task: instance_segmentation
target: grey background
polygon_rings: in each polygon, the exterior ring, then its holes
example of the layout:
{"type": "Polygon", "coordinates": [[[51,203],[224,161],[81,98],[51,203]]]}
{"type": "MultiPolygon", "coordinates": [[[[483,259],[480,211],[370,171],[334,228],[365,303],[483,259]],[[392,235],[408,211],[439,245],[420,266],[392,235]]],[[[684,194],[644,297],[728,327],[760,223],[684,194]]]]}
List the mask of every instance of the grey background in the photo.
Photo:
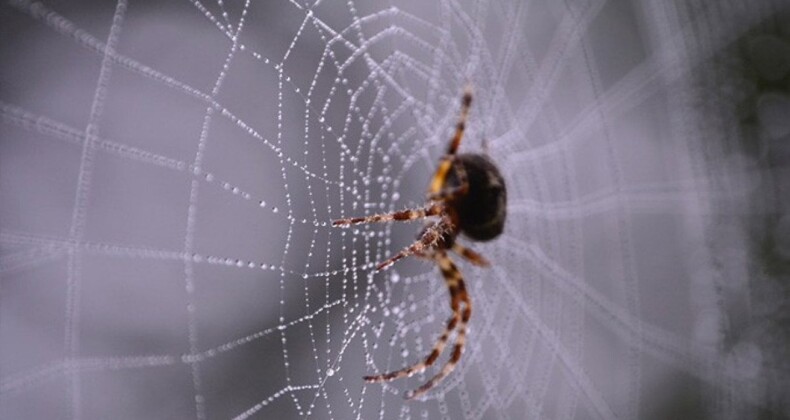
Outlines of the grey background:
{"type": "Polygon", "coordinates": [[[301,2],[7,2],[0,11],[0,418],[76,418],[789,418],[788,377],[788,277],[790,273],[790,181],[790,10],[784,1],[627,1],[301,2]],[[468,82],[476,92],[462,151],[481,152],[484,139],[509,184],[508,223],[504,235],[488,244],[470,244],[494,263],[488,270],[460,263],[475,305],[463,363],[423,401],[404,402],[400,394],[425,382],[427,374],[385,385],[363,383],[362,375],[399,368],[427,354],[449,313],[445,289],[434,266],[410,259],[381,274],[373,266],[411,241],[419,225],[382,225],[340,230],[327,226],[334,218],[420,206],[429,177],[455,126],[461,89],[468,82]]]}

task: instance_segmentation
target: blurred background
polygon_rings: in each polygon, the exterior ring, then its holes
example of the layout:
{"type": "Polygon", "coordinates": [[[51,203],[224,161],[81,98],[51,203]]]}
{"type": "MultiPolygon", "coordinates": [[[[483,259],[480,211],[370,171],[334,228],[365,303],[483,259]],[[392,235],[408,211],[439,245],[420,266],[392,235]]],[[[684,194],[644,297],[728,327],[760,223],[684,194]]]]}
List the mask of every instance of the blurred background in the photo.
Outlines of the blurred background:
{"type": "Polygon", "coordinates": [[[0,7],[0,419],[133,419],[404,418],[500,419],[781,419],[790,415],[790,9],[782,0],[604,1],[407,0],[329,2],[225,0],[81,2],[14,0],[0,7]],[[457,370],[419,401],[404,402],[401,394],[424,383],[437,369],[386,384],[365,384],[362,375],[398,369],[427,355],[450,314],[446,289],[435,266],[409,258],[378,274],[374,266],[413,240],[420,223],[331,228],[330,220],[422,205],[428,181],[453,132],[465,84],[473,86],[474,99],[461,152],[488,153],[501,169],[508,187],[508,217],[504,235],[488,243],[463,242],[492,260],[488,270],[459,261],[474,307],[466,349],[457,370]]]}

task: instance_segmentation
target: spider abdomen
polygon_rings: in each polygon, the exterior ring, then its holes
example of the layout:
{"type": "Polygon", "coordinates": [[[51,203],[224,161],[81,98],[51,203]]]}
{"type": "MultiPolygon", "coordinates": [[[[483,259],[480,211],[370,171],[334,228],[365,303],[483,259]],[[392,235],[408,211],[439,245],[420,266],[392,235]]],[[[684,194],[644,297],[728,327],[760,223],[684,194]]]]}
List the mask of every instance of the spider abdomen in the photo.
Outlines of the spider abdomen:
{"type": "MultiPolygon", "coordinates": [[[[462,165],[466,173],[468,185],[468,192],[451,203],[458,215],[459,230],[469,238],[476,241],[487,241],[495,238],[502,233],[506,218],[507,196],[504,179],[495,164],[487,156],[480,154],[459,154],[456,161],[456,165],[462,165]]],[[[446,182],[457,185],[458,181],[457,171],[452,171],[446,182]]]]}

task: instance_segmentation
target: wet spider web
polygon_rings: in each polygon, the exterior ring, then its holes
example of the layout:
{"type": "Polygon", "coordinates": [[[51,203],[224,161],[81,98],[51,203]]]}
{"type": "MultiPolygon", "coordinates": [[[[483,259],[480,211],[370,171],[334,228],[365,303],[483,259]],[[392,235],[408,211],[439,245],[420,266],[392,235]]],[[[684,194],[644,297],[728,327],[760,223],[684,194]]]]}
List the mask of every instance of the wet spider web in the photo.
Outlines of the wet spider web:
{"type": "Polygon", "coordinates": [[[2,6],[1,162],[0,415],[4,418],[604,418],[737,418],[787,415],[786,288],[788,249],[788,209],[779,172],[786,164],[787,64],[779,58],[790,37],[780,24],[788,8],[780,2],[517,2],[314,2],[188,1],[163,4],[119,1],[115,4],[12,1],[2,6]],[[383,225],[334,230],[328,223],[335,218],[391,211],[421,204],[429,177],[455,126],[462,87],[469,82],[476,92],[462,151],[487,152],[500,165],[509,187],[508,226],[497,241],[471,245],[494,263],[487,271],[460,263],[475,307],[467,346],[459,368],[421,401],[404,403],[401,393],[422,384],[432,372],[387,384],[364,384],[362,375],[401,368],[427,354],[449,315],[447,293],[434,266],[406,260],[379,274],[375,265],[410,241],[420,225],[383,225]],[[745,145],[755,134],[768,145],[757,147],[745,145]]]}

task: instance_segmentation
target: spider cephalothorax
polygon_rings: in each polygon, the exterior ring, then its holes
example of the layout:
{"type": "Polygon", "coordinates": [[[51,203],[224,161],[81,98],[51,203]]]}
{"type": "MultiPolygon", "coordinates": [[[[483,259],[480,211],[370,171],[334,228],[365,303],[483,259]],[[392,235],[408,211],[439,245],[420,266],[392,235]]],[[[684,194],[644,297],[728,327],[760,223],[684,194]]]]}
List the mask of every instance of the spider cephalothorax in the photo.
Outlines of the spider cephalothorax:
{"type": "Polygon", "coordinates": [[[333,226],[344,226],[363,223],[399,221],[433,218],[420,232],[416,241],[392,257],[376,266],[378,270],[385,269],[401,258],[413,255],[432,260],[437,263],[450,293],[452,314],[444,331],[437,341],[429,355],[422,361],[397,371],[365,377],[367,382],[382,382],[410,376],[423,371],[436,362],[447,343],[453,331],[457,331],[456,341],[450,358],[441,371],[416,390],[406,394],[407,399],[415,398],[425,393],[436,385],[454,369],[460,359],[465,343],[467,325],[471,315],[471,302],[460,272],[448,255],[448,251],[455,252],[473,264],[480,266],[489,266],[488,261],[479,254],[455,241],[459,233],[474,241],[488,241],[502,234],[506,217],[507,194],[503,177],[494,162],[485,154],[456,154],[461,141],[472,97],[471,90],[467,87],[462,98],[461,115],[457,124],[455,133],[432,179],[427,196],[427,204],[421,208],[404,210],[393,213],[335,220],[333,226]]]}

